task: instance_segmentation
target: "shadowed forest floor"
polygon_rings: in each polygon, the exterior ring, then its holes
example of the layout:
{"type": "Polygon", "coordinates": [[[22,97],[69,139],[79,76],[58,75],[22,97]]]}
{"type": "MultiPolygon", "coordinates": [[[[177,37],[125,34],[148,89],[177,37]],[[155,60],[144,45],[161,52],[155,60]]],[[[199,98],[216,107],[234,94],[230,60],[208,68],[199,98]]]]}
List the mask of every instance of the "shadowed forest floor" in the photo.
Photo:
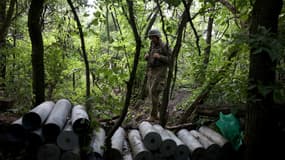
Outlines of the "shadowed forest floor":
{"type": "MultiPolygon", "coordinates": [[[[152,106],[150,99],[148,97],[143,101],[144,100],[139,100],[136,104],[135,106],[130,106],[129,109],[128,116],[126,122],[132,125],[136,125],[142,121],[147,119],[149,117],[151,108],[152,106]]],[[[168,121],[168,125],[176,125],[177,121],[180,117],[183,112],[176,107],[180,104],[181,104],[189,99],[190,93],[189,91],[183,90],[179,90],[174,93],[172,97],[169,101],[168,106],[169,117],[168,121]]]]}

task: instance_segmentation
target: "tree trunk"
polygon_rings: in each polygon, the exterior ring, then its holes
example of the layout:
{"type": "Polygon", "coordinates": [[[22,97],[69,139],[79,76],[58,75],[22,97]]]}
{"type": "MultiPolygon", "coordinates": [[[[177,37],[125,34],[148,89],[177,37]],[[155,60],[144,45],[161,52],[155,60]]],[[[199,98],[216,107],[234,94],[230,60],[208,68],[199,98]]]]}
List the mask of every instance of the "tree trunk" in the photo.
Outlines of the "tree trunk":
{"type": "MultiPolygon", "coordinates": [[[[270,54],[275,54],[267,51],[272,49],[271,48],[259,50],[263,47],[265,42],[258,41],[258,45],[255,43],[250,44],[251,49],[250,60],[249,78],[248,103],[246,117],[245,140],[247,150],[246,151],[246,160],[255,159],[263,160],[268,159],[277,159],[277,157],[282,155],[277,154],[274,147],[263,147],[266,146],[273,146],[277,141],[278,136],[276,116],[273,113],[273,90],[272,88],[275,82],[275,75],[276,61],[270,57],[270,54]],[[269,87],[269,92],[266,93],[261,90],[269,87]]],[[[263,0],[255,1],[252,12],[251,22],[249,31],[251,40],[257,42],[256,36],[261,35],[267,36],[266,38],[274,40],[277,36],[278,24],[278,18],[283,4],[282,0],[275,0],[271,1],[263,0]],[[268,34],[264,34],[264,29],[268,30],[268,34]]],[[[269,47],[275,47],[274,45],[269,47]]]]}
{"type": "Polygon", "coordinates": [[[202,75],[203,74],[202,80],[206,79],[205,78],[205,75],[209,61],[211,49],[211,47],[212,33],[214,18],[212,16],[212,15],[209,17],[207,29],[206,45],[207,45],[205,49],[204,50],[204,56],[203,64],[204,66],[203,71],[202,75]]]}
{"type": "Polygon", "coordinates": [[[201,50],[199,42],[200,38],[198,34],[196,28],[195,30],[194,24],[191,17],[190,12],[190,6],[187,6],[187,2],[190,3],[192,3],[193,0],[189,0],[185,1],[187,0],[182,0],[184,6],[187,11],[187,18],[194,33],[196,40],[196,45],[198,50],[198,54],[200,57],[201,53],[201,50]]]}
{"type": "Polygon", "coordinates": [[[121,115],[119,119],[113,127],[112,127],[107,136],[106,141],[107,151],[110,147],[111,137],[115,132],[120,125],[121,125],[125,118],[127,114],[131,98],[133,85],[135,80],[137,68],[138,67],[139,59],[141,48],[141,38],[138,32],[136,25],[135,16],[133,8],[133,3],[135,2],[128,0],[126,0],[128,5],[129,11],[129,16],[128,21],[131,27],[135,38],[136,44],[136,51],[135,55],[132,69],[129,80],[128,79],[127,85],[127,89],[124,107],[123,108],[121,112],[121,115]]]}
{"type": "Polygon", "coordinates": [[[44,0],[32,0],[31,3],[28,16],[28,21],[29,33],[32,45],[32,63],[33,87],[33,91],[35,98],[35,105],[37,105],[41,103],[45,100],[45,85],[44,64],[44,58],[43,60],[44,52],[43,41],[42,37],[41,26],[41,16],[43,9],[44,0]]]}
{"type": "MultiPolygon", "coordinates": [[[[16,0],[1,0],[0,5],[0,50],[5,47],[6,43],[6,39],[8,32],[8,30],[11,24],[12,19],[12,15],[13,15],[15,10],[16,0]],[[10,2],[9,4],[9,8],[7,8],[7,3],[10,2]]],[[[5,90],[5,84],[3,83],[1,83],[5,80],[6,76],[6,59],[7,55],[3,52],[0,52],[0,60],[1,58],[0,65],[0,90],[5,90]]]]}
{"type": "MultiPolygon", "coordinates": [[[[79,34],[81,42],[81,48],[83,55],[84,62],[85,66],[86,85],[86,101],[90,96],[90,72],[88,58],[86,51],[85,45],[84,36],[82,29],[82,25],[81,24],[75,8],[71,0],[67,0],[68,3],[72,10],[74,17],[75,21],[76,21],[79,32],[79,34]]],[[[87,110],[88,112],[90,108],[89,103],[86,103],[87,110]]]]}
{"type": "MultiPolygon", "coordinates": [[[[110,31],[109,16],[109,5],[110,4],[106,3],[106,26],[107,40],[107,53],[110,54],[110,46],[109,48],[110,42],[110,31]]],[[[112,62],[110,60],[110,66],[112,62]]]]}
{"type": "MultiPolygon", "coordinates": [[[[175,59],[177,58],[181,47],[183,34],[183,30],[185,29],[187,22],[187,12],[189,12],[185,9],[183,13],[182,18],[177,31],[177,38],[176,43],[173,50],[171,57],[171,62],[170,62],[168,74],[165,88],[163,94],[162,104],[160,108],[160,123],[163,127],[166,125],[167,121],[168,113],[167,108],[169,100],[169,94],[171,85],[172,77],[173,79],[173,74],[175,59]]],[[[188,9],[189,8],[192,2],[192,0],[187,4],[188,9]]]]}

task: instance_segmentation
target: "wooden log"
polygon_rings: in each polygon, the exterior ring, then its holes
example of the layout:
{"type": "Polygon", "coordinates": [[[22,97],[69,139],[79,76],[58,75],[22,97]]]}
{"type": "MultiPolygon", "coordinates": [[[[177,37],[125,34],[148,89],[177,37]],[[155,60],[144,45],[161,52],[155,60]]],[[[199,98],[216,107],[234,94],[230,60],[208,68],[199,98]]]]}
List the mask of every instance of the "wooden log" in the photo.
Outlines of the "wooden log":
{"type": "Polygon", "coordinates": [[[199,132],[196,130],[191,130],[190,132],[203,146],[206,150],[207,154],[206,155],[207,159],[212,160],[218,159],[218,158],[220,154],[221,149],[219,145],[217,144],[216,144],[204,135],[199,132]]]}
{"type": "Polygon", "coordinates": [[[173,126],[166,126],[166,129],[173,130],[177,130],[184,129],[188,128],[186,129],[192,129],[196,127],[195,124],[191,123],[185,123],[181,124],[173,126]]]}
{"type": "MultiPolygon", "coordinates": [[[[4,97],[0,96],[0,111],[5,111],[11,108],[13,105],[15,101],[16,100],[8,97],[4,97]]],[[[1,96],[1,92],[0,94],[1,96]]]]}
{"type": "Polygon", "coordinates": [[[160,136],[150,123],[146,121],[145,121],[139,124],[139,130],[142,136],[143,142],[146,148],[152,151],[159,149],[159,148],[161,144],[162,140],[160,136]]]}
{"type": "Polygon", "coordinates": [[[191,155],[191,159],[196,160],[204,159],[203,158],[206,153],[206,150],[204,149],[202,145],[195,137],[191,135],[189,131],[185,129],[181,129],[177,134],[178,138],[182,140],[188,147],[190,151],[191,155]]]}
{"type": "Polygon", "coordinates": [[[235,112],[238,117],[243,117],[245,116],[245,112],[246,110],[245,105],[228,106],[212,106],[202,105],[198,105],[197,110],[197,114],[202,115],[209,116],[213,116],[218,117],[220,112],[224,113],[225,114],[232,113],[230,112],[235,112]]]}
{"type": "Polygon", "coordinates": [[[72,125],[74,132],[80,134],[88,132],[88,130],[90,126],[90,122],[89,117],[84,106],[80,105],[77,105],[73,107],[72,111],[71,122],[72,120],[72,125]]]}
{"type": "Polygon", "coordinates": [[[169,130],[166,130],[171,137],[175,142],[177,146],[174,154],[175,160],[188,160],[190,155],[190,151],[186,144],[179,139],[174,133],[169,130]]]}
{"type": "Polygon", "coordinates": [[[105,130],[102,128],[97,128],[99,129],[94,129],[93,132],[93,137],[91,141],[91,145],[92,151],[95,155],[96,154],[98,155],[95,157],[100,157],[102,159],[104,152],[104,146],[105,142],[106,134],[105,130]]]}
{"type": "Polygon", "coordinates": [[[152,156],[151,152],[146,149],[142,141],[142,139],[138,130],[130,130],[128,137],[132,151],[133,157],[134,160],[152,160],[152,156]]]}
{"type": "Polygon", "coordinates": [[[154,124],[153,127],[156,131],[157,130],[161,137],[162,141],[161,145],[159,149],[161,154],[165,156],[166,157],[168,157],[174,154],[176,150],[177,145],[176,144],[174,140],[173,140],[169,134],[163,127],[158,124],[154,124]]]}
{"type": "Polygon", "coordinates": [[[123,145],[123,160],[133,160],[132,154],[131,151],[130,146],[127,140],[125,138],[123,145]]]}
{"type": "Polygon", "coordinates": [[[69,115],[71,108],[71,104],[68,100],[64,99],[61,99],[57,101],[54,107],[46,121],[42,129],[43,135],[46,141],[56,141],[56,139],[59,134],[63,128],[67,120],[67,116],[69,115]]]}
{"type": "Polygon", "coordinates": [[[100,123],[113,121],[119,118],[121,116],[117,115],[119,116],[110,117],[112,118],[103,119],[99,119],[98,122],[100,122],[100,123]]]}
{"type": "Polygon", "coordinates": [[[54,102],[50,101],[45,101],[47,102],[44,102],[34,108],[27,113],[23,115],[23,125],[26,130],[35,130],[41,127],[41,126],[48,117],[54,106],[55,105],[54,102]]]}
{"type": "Polygon", "coordinates": [[[68,121],[65,126],[64,128],[57,137],[57,144],[62,150],[67,151],[73,150],[77,148],[79,148],[79,139],[77,134],[75,133],[74,132],[71,124],[70,121],[68,121]]]}
{"type": "Polygon", "coordinates": [[[61,152],[58,146],[54,144],[45,144],[39,148],[37,155],[37,160],[59,160],[60,158],[61,152]]]}
{"type": "Polygon", "coordinates": [[[106,151],[104,154],[104,159],[109,160],[122,160],[122,151],[123,143],[125,138],[125,134],[126,134],[124,129],[121,127],[120,127],[115,131],[114,135],[111,138],[111,149],[106,151]]]}
{"type": "Polygon", "coordinates": [[[61,156],[60,160],[80,160],[81,159],[80,156],[80,150],[78,149],[73,149],[75,150],[65,151],[63,152],[61,156]]]}
{"type": "Polygon", "coordinates": [[[27,137],[29,145],[32,146],[36,147],[40,146],[44,144],[44,138],[42,134],[42,128],[40,128],[38,129],[27,133],[27,137]]]}

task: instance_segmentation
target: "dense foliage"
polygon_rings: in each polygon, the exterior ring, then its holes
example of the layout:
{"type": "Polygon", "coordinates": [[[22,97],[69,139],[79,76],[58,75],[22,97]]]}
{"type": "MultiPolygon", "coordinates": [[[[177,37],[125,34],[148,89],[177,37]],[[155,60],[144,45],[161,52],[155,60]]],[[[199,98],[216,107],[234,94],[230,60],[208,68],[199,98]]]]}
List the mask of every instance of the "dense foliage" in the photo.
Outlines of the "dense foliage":
{"type": "MultiPolygon", "coordinates": [[[[252,7],[251,0],[228,0],[237,13],[235,13],[225,5],[217,0],[200,1],[192,1],[190,12],[193,25],[188,24],[184,32],[182,45],[177,62],[177,72],[174,90],[185,89],[192,92],[189,102],[193,101],[203,88],[215,78],[221,76],[220,70],[226,63],[231,63],[230,67],[226,69],[225,75],[214,87],[206,101],[210,104],[237,104],[246,102],[249,62],[249,48],[247,44],[252,43],[258,45],[262,42],[265,46],[261,49],[267,49],[267,45],[274,45],[276,50],[270,52],[273,58],[279,61],[278,73],[284,73],[284,43],[284,34],[280,34],[279,41],[274,41],[262,35],[257,35],[254,41],[249,42],[247,35],[248,26],[250,22],[248,21],[252,7]],[[212,38],[209,45],[206,41],[207,29],[209,17],[213,18],[213,28],[211,32],[212,38]],[[210,54],[208,63],[204,63],[205,55],[205,47],[211,46],[210,54]],[[233,52],[237,52],[236,56],[228,62],[227,57],[233,52]]],[[[102,118],[117,115],[121,109],[126,89],[126,82],[131,71],[135,49],[134,37],[127,19],[129,18],[125,1],[104,0],[90,1],[74,1],[82,22],[91,73],[91,95],[89,99],[92,103],[93,111],[102,118]]],[[[85,70],[76,23],[67,2],[62,0],[45,1],[44,13],[42,17],[42,29],[44,41],[44,60],[46,80],[46,99],[56,100],[63,97],[71,100],[75,103],[83,103],[85,99],[85,70]]],[[[7,88],[6,94],[17,99],[16,108],[27,110],[33,105],[31,66],[31,46],[27,29],[27,10],[21,16],[17,15],[9,29],[6,47],[0,50],[1,54],[5,54],[7,58],[6,65],[7,70],[5,82],[7,88]]],[[[158,16],[153,26],[162,30],[161,15],[155,11],[158,11],[155,1],[145,0],[136,0],[134,8],[138,31],[141,35],[143,43],[134,91],[134,98],[139,98],[140,92],[144,77],[146,64],[142,56],[148,51],[149,41],[146,37],[148,23],[155,13],[158,16]]],[[[170,46],[174,47],[177,29],[184,7],[180,0],[166,0],[161,2],[167,36],[170,46]]],[[[276,101],[280,102],[285,95],[283,85],[278,85],[275,92],[276,101]]],[[[281,32],[285,33],[284,20],[284,9],[280,17],[281,32]]],[[[265,93],[268,88],[259,88],[265,93]]],[[[24,7],[23,4],[17,3],[18,7],[24,7]]],[[[264,34],[268,34],[265,29],[264,34]]]]}

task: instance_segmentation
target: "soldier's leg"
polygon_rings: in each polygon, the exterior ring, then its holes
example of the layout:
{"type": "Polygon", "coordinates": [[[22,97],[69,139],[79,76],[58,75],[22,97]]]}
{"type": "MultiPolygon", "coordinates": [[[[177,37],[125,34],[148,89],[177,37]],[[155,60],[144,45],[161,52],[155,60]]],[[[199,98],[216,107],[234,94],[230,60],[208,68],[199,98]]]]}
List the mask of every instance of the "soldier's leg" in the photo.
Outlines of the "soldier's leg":
{"type": "Polygon", "coordinates": [[[158,115],[160,115],[160,111],[162,103],[162,99],[163,95],[162,94],[165,86],[166,78],[166,69],[162,68],[164,69],[161,69],[157,76],[157,84],[155,84],[156,86],[157,95],[158,99],[157,97],[158,101],[157,109],[158,111],[158,115]]]}
{"type": "Polygon", "coordinates": [[[147,77],[148,77],[147,82],[148,97],[151,101],[151,97],[152,91],[151,93],[152,87],[152,78],[151,71],[149,71],[147,77]]]}
{"type": "Polygon", "coordinates": [[[152,98],[151,96],[152,100],[152,105],[151,116],[156,119],[158,118],[158,110],[159,102],[159,98],[158,94],[155,89],[154,89],[152,93],[152,98]]]}
{"type": "Polygon", "coordinates": [[[161,78],[161,70],[156,70],[156,72],[152,75],[154,76],[153,79],[153,84],[151,93],[152,95],[152,104],[153,108],[151,113],[151,117],[152,116],[156,118],[158,118],[159,107],[161,103],[160,98],[160,94],[163,89],[162,82],[163,84],[163,80],[161,78]]]}
{"type": "Polygon", "coordinates": [[[154,91],[155,86],[154,84],[155,80],[155,76],[154,76],[152,71],[150,70],[148,73],[148,78],[147,82],[148,90],[148,96],[151,101],[152,106],[150,110],[151,110],[151,111],[150,115],[149,120],[153,121],[154,120],[157,118],[157,111],[156,107],[154,107],[156,102],[155,101],[153,98],[155,95],[153,91],[154,91]]]}

